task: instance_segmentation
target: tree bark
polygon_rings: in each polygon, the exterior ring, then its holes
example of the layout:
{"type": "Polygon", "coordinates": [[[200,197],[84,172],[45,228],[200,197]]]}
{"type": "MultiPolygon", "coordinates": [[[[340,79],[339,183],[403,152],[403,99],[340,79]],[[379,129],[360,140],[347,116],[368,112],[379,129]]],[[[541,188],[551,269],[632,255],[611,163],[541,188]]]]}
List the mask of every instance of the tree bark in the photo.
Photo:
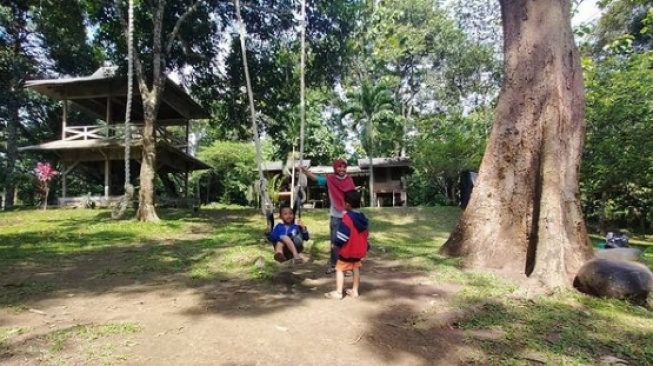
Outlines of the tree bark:
{"type": "MultiPolygon", "coordinates": [[[[19,125],[19,107],[17,102],[9,110],[10,115],[7,121],[7,141],[6,160],[5,175],[6,179],[5,181],[4,210],[12,210],[14,205],[15,185],[14,179],[15,171],[15,163],[18,158],[18,152],[17,148],[18,144],[18,130],[17,126],[19,125]]],[[[13,103],[16,100],[12,100],[13,103]]]]}
{"type": "Polygon", "coordinates": [[[474,267],[495,268],[524,274],[530,277],[530,281],[549,289],[568,287],[580,266],[593,255],[580,207],[578,184],[580,162],[585,130],[584,119],[584,88],[578,52],[573,39],[570,21],[569,0],[530,1],[526,0],[501,0],[504,35],[504,62],[505,78],[495,116],[495,121],[469,205],[462,215],[456,228],[440,251],[445,254],[464,257],[467,265],[474,267]]]}
{"type": "MultiPolygon", "coordinates": [[[[152,88],[148,87],[142,62],[138,52],[134,52],[134,71],[143,103],[144,117],[144,125],[143,129],[139,197],[139,205],[136,215],[138,220],[144,222],[156,222],[160,221],[155,209],[154,190],[154,182],[156,175],[156,141],[154,133],[155,127],[167,76],[163,73],[166,56],[162,44],[162,30],[166,0],[159,0],[153,10],[152,76],[152,88]]],[[[179,18],[168,42],[173,42],[178,31],[178,25],[196,8],[197,2],[183,15],[179,18]]],[[[122,21],[126,35],[128,30],[126,22],[122,21]]],[[[116,8],[120,9],[118,3],[116,8]]]]}
{"type": "Polygon", "coordinates": [[[144,123],[142,141],[139,200],[137,215],[138,220],[144,222],[159,222],[160,220],[155,210],[154,189],[154,181],[156,174],[156,144],[154,132],[160,97],[152,94],[155,92],[144,93],[141,90],[143,97],[144,115],[144,123]]]}

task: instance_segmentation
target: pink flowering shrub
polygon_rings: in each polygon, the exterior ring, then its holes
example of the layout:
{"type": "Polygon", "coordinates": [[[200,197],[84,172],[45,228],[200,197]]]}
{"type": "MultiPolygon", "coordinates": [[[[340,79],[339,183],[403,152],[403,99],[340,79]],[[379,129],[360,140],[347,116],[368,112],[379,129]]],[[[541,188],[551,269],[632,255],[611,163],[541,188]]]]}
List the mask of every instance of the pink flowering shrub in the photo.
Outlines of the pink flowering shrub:
{"type": "Polygon", "coordinates": [[[39,186],[41,194],[43,197],[43,204],[44,210],[47,206],[47,202],[49,191],[49,183],[51,179],[59,173],[52,167],[50,163],[46,163],[38,162],[34,169],[34,173],[39,181],[39,186]]]}

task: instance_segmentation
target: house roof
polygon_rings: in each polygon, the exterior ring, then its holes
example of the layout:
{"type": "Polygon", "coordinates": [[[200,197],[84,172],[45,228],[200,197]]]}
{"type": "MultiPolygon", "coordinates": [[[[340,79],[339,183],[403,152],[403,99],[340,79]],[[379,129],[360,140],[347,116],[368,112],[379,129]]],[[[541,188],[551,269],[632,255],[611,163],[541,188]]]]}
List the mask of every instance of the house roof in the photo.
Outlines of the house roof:
{"type": "MultiPolygon", "coordinates": [[[[374,167],[406,167],[411,166],[410,158],[406,157],[392,157],[388,158],[373,158],[372,161],[374,167]]],[[[368,157],[363,159],[359,159],[357,163],[359,167],[365,169],[369,169],[369,161],[368,157]]]]}
{"type": "MultiPolygon", "coordinates": [[[[410,159],[406,157],[392,157],[390,158],[373,158],[374,167],[409,167],[411,164],[410,159]]],[[[369,159],[366,158],[357,160],[357,165],[349,165],[347,168],[347,173],[355,175],[363,175],[368,174],[369,166],[369,159]]],[[[328,165],[311,166],[311,160],[303,160],[302,166],[309,166],[309,171],[316,174],[327,174],[333,172],[333,167],[328,165]]],[[[280,161],[267,161],[262,163],[263,172],[281,172],[284,166],[284,162],[280,161]]]]}
{"type": "MultiPolygon", "coordinates": [[[[102,120],[110,119],[109,123],[124,123],[127,94],[127,78],[118,74],[117,67],[101,67],[93,74],[89,76],[57,79],[33,80],[26,82],[25,87],[56,100],[68,100],[82,109],[102,120]]],[[[167,77],[161,106],[157,118],[157,123],[164,125],[184,125],[188,119],[207,119],[211,115],[196,102],[179,86],[167,77]]],[[[140,94],[137,84],[133,87],[132,113],[131,118],[134,122],[143,121],[144,116],[140,94]]]]}
{"type": "MultiPolygon", "coordinates": [[[[117,147],[124,146],[124,141],[121,137],[120,141],[116,140],[57,140],[35,145],[26,146],[17,148],[20,151],[50,151],[63,150],[86,149],[110,147],[117,147]]],[[[129,146],[136,146],[140,145],[140,140],[134,140],[129,146]]]]}
{"type": "MultiPolygon", "coordinates": [[[[285,163],[282,161],[265,161],[261,163],[262,167],[263,172],[270,171],[282,171],[284,167],[285,163]]],[[[302,160],[301,166],[310,166],[312,161],[308,160],[302,160]]],[[[300,166],[299,161],[297,161],[297,166],[300,166]]]]}
{"type": "MultiPolygon", "coordinates": [[[[333,173],[334,171],[332,166],[320,165],[321,166],[310,167],[309,171],[316,174],[326,174],[333,173]]],[[[369,175],[368,171],[363,171],[360,167],[356,166],[348,166],[347,169],[347,174],[354,175],[369,175]]]]}
{"type": "MultiPolygon", "coordinates": [[[[72,152],[76,150],[86,150],[84,158],[89,161],[103,160],[105,156],[103,152],[111,152],[116,153],[112,156],[120,156],[122,160],[124,156],[124,139],[115,140],[58,140],[19,148],[18,151],[48,151],[60,153],[72,152]]],[[[157,160],[161,165],[156,169],[162,172],[184,172],[186,168],[190,171],[195,170],[211,169],[209,165],[164,141],[159,141],[157,144],[157,160]]],[[[132,156],[140,156],[140,151],[142,143],[140,140],[135,140],[129,145],[133,147],[132,156]]]]}

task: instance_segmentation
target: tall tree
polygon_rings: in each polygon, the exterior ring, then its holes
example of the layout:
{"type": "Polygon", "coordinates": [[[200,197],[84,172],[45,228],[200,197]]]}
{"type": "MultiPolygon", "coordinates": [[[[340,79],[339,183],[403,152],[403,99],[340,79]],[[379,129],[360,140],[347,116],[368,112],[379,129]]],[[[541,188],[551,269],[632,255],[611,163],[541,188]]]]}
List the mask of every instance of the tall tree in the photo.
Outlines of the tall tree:
{"type": "Polygon", "coordinates": [[[347,107],[342,110],[342,118],[352,117],[353,127],[359,133],[362,145],[368,157],[370,174],[369,181],[370,206],[374,206],[374,189],[373,158],[376,151],[375,146],[379,123],[383,120],[392,115],[393,105],[393,101],[392,94],[388,87],[381,83],[374,85],[370,82],[364,81],[359,88],[356,88],[347,94],[347,107]]]}
{"type": "Polygon", "coordinates": [[[462,215],[457,226],[442,249],[443,253],[465,257],[468,266],[491,267],[527,274],[531,285],[553,288],[565,287],[571,284],[571,277],[592,253],[580,207],[578,186],[580,162],[585,128],[583,120],[585,98],[579,57],[571,29],[569,0],[530,1],[526,0],[501,0],[504,40],[504,81],[495,115],[494,125],[469,206],[462,215]]]}
{"type": "Polygon", "coordinates": [[[27,104],[28,97],[23,88],[25,76],[35,73],[37,63],[34,50],[36,46],[30,40],[34,25],[32,21],[31,3],[22,1],[9,1],[0,6],[0,35],[0,63],[0,100],[4,101],[0,105],[0,132],[3,132],[6,143],[4,150],[5,155],[3,176],[4,183],[4,206],[6,210],[14,207],[15,185],[15,170],[18,159],[18,146],[21,108],[27,104]]]}
{"type": "MultiPolygon", "coordinates": [[[[209,0],[182,1],[168,2],[164,0],[136,2],[134,25],[134,71],[143,104],[144,118],[144,125],[142,134],[139,203],[137,217],[140,221],[157,222],[159,219],[154,206],[154,183],[156,168],[156,143],[154,135],[155,125],[168,74],[171,70],[178,70],[190,65],[206,69],[217,52],[212,42],[217,41],[213,36],[217,33],[216,22],[211,19],[215,4],[209,0]]],[[[120,0],[112,2],[87,2],[94,22],[99,26],[98,42],[106,44],[110,56],[119,63],[123,63],[126,47],[126,36],[128,32],[127,1],[120,0]]]]}

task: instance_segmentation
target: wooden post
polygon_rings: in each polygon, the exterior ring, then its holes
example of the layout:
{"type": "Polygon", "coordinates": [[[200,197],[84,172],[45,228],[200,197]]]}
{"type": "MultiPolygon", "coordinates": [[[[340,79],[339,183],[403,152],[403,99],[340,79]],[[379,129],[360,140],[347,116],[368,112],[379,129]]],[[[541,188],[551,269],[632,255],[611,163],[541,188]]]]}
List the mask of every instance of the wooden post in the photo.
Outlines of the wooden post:
{"type": "Polygon", "coordinates": [[[189,178],[188,167],[186,167],[184,183],[185,183],[184,192],[184,197],[187,198],[188,198],[188,194],[189,186],[188,181],[189,183],[189,178]]]}
{"type": "Polygon", "coordinates": [[[67,120],[67,112],[68,100],[65,98],[64,97],[63,103],[63,107],[62,126],[62,140],[65,140],[66,136],[67,120]]]}
{"type": "Polygon", "coordinates": [[[65,202],[67,191],[67,172],[68,174],[66,163],[64,162],[62,162],[62,170],[61,168],[62,174],[62,197],[65,202]]]}
{"type": "Polygon", "coordinates": [[[110,162],[108,158],[109,157],[105,157],[104,181],[104,191],[105,201],[106,199],[108,204],[109,194],[109,185],[110,179],[109,181],[110,171],[110,162]]]}
{"type": "Polygon", "coordinates": [[[190,153],[190,149],[189,132],[189,120],[186,120],[186,132],[185,130],[186,138],[186,153],[188,154],[190,153]]]}
{"type": "Polygon", "coordinates": [[[112,109],[112,100],[111,93],[109,93],[108,97],[107,95],[106,116],[107,129],[106,132],[106,137],[110,137],[111,126],[112,118],[111,107],[112,109]]]}

